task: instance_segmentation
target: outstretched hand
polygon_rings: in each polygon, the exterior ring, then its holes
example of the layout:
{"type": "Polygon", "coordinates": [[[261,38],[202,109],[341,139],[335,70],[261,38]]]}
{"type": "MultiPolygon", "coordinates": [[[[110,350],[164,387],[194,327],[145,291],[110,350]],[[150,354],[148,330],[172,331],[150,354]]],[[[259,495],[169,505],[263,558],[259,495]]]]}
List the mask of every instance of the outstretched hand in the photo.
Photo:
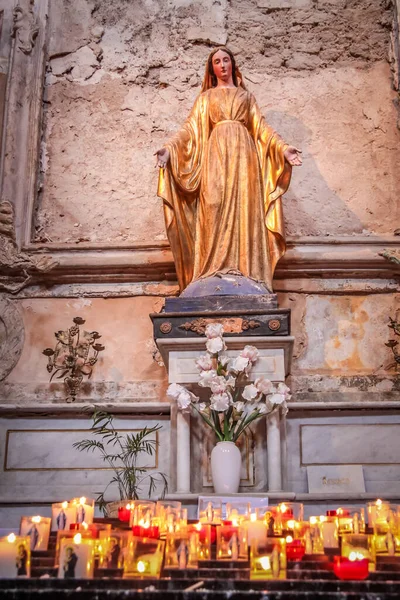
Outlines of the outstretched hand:
{"type": "Polygon", "coordinates": [[[154,166],[161,168],[165,168],[169,160],[170,156],[169,150],[166,148],[161,148],[161,149],[155,152],[154,155],[156,155],[156,165],[154,166]]]}
{"type": "Polygon", "coordinates": [[[285,151],[284,154],[285,158],[290,165],[295,166],[300,166],[302,165],[301,150],[298,149],[293,146],[288,146],[285,151]]]}

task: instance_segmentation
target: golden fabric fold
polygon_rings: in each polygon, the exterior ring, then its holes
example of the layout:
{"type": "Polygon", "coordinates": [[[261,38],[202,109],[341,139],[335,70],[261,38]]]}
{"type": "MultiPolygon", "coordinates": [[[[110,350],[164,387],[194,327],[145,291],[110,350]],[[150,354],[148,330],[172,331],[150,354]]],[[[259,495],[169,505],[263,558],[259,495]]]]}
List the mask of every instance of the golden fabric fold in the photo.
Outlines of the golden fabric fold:
{"type": "Polygon", "coordinates": [[[167,168],[160,170],[158,194],[164,201],[164,213],[167,232],[174,258],[181,292],[193,281],[220,273],[234,272],[264,283],[272,292],[272,277],[277,262],[285,250],[285,244],[281,197],[289,186],[291,169],[284,157],[285,143],[266,123],[252,95],[242,88],[217,88],[202,93],[196,101],[190,114],[182,128],[166,146],[170,152],[170,162],[167,168]]]}

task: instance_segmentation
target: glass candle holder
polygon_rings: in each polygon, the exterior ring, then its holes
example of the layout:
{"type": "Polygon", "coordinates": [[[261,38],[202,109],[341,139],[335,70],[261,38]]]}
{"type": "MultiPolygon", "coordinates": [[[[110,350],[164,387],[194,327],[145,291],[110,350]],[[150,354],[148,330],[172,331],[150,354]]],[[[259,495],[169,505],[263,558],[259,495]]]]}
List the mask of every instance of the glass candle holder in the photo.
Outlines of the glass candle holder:
{"type": "Polygon", "coordinates": [[[67,579],[92,579],[94,570],[95,546],[95,540],[84,533],[72,531],[73,532],[59,532],[57,536],[58,578],[67,579]]]}
{"type": "Polygon", "coordinates": [[[369,560],[367,559],[351,560],[345,557],[339,556],[334,556],[334,566],[333,570],[335,575],[342,580],[363,580],[367,578],[369,573],[369,560]]]}
{"type": "Polygon", "coordinates": [[[372,536],[365,534],[344,534],[341,539],[341,556],[348,559],[352,562],[359,560],[368,559],[370,563],[375,563],[375,557],[372,536]]]}
{"type": "Polygon", "coordinates": [[[70,502],[64,501],[62,502],[52,504],[52,518],[51,531],[57,531],[68,530],[70,529],[70,525],[77,522],[77,505],[70,502]]]}
{"type": "Polygon", "coordinates": [[[207,523],[217,525],[221,524],[222,508],[222,501],[218,499],[203,498],[199,498],[199,521],[203,523],[207,523]]]}
{"type": "Polygon", "coordinates": [[[243,525],[247,533],[247,537],[248,545],[252,544],[253,540],[263,541],[267,536],[268,529],[263,518],[259,519],[257,511],[255,513],[251,513],[249,519],[244,522],[243,525]]]}
{"type": "Polygon", "coordinates": [[[167,534],[166,538],[164,567],[168,569],[184,569],[197,568],[198,564],[198,555],[199,533],[193,531],[190,533],[186,531],[186,534],[178,533],[167,534]]]}
{"type": "Polygon", "coordinates": [[[225,525],[217,527],[217,552],[216,554],[217,560],[228,560],[232,561],[241,560],[248,560],[248,551],[247,536],[245,528],[240,526],[236,527],[232,525],[225,525]]]}
{"type": "Polygon", "coordinates": [[[83,496],[79,498],[73,498],[70,502],[71,505],[76,507],[76,521],[74,522],[81,523],[85,522],[88,525],[93,523],[94,515],[94,500],[83,496]]]}
{"type": "MultiPolygon", "coordinates": [[[[313,516],[309,518],[310,532],[312,548],[312,554],[324,554],[324,541],[322,531],[322,522],[320,521],[320,517],[313,517],[313,516]]],[[[306,551],[307,555],[310,552],[306,551]]],[[[325,519],[325,517],[322,518],[325,519]]]]}
{"type": "Polygon", "coordinates": [[[250,555],[250,579],[257,580],[282,579],[286,579],[286,541],[282,538],[267,538],[262,542],[258,541],[254,541],[251,546],[250,555]]]}
{"type": "Polygon", "coordinates": [[[154,518],[156,509],[156,503],[151,501],[134,501],[131,505],[130,522],[130,526],[141,526],[146,528],[150,527],[152,518],[154,518]]]}
{"type": "Polygon", "coordinates": [[[365,533],[365,510],[364,508],[348,506],[349,507],[341,507],[336,510],[338,529],[338,535],[347,534],[358,534],[365,533]]]}
{"type": "Polygon", "coordinates": [[[264,512],[263,510],[259,513],[257,508],[255,513],[258,514],[263,514],[263,518],[265,523],[267,527],[267,537],[282,536],[282,522],[281,513],[278,506],[268,506],[264,512]]]}
{"type": "Polygon", "coordinates": [[[376,520],[374,527],[373,543],[375,555],[381,555],[394,556],[400,554],[400,536],[399,519],[394,511],[390,511],[387,520],[380,519],[376,520]]]}
{"type": "Polygon", "coordinates": [[[328,550],[335,550],[339,548],[338,520],[337,517],[336,510],[328,510],[325,516],[320,516],[319,519],[323,540],[324,548],[328,550]]]}
{"type": "Polygon", "coordinates": [[[226,520],[231,522],[232,526],[238,526],[242,524],[245,520],[249,519],[251,511],[250,503],[248,502],[233,501],[226,504],[226,520]]]}
{"type": "Polygon", "coordinates": [[[293,532],[295,521],[304,521],[304,508],[302,503],[290,502],[286,502],[278,504],[278,509],[281,515],[282,531],[285,531],[290,534],[293,532]]]}
{"type": "Polygon", "coordinates": [[[95,558],[100,560],[101,556],[108,551],[109,542],[110,542],[112,528],[110,524],[97,523],[88,526],[89,531],[91,531],[93,539],[95,540],[95,558]]]}
{"type": "Polygon", "coordinates": [[[372,529],[377,521],[387,521],[390,515],[391,507],[390,503],[377,499],[376,501],[367,503],[368,526],[372,529]]]}
{"type": "Polygon", "coordinates": [[[165,542],[161,540],[157,540],[153,539],[132,537],[128,543],[126,557],[124,563],[124,578],[159,578],[161,571],[164,554],[164,550],[165,542]]]}
{"type": "Polygon", "coordinates": [[[22,516],[20,524],[20,537],[28,536],[30,540],[30,551],[47,551],[50,533],[52,519],[39,516],[22,516]]]}
{"type": "Polygon", "coordinates": [[[115,529],[108,534],[104,531],[100,532],[100,538],[104,549],[99,558],[99,568],[116,569],[123,569],[128,548],[129,542],[132,538],[132,534],[130,531],[126,531],[115,529]]]}
{"type": "Polygon", "coordinates": [[[198,533],[198,551],[197,549],[198,560],[210,560],[211,556],[212,531],[212,527],[210,524],[198,522],[200,523],[192,524],[187,525],[188,534],[194,533],[198,533]]]}
{"type": "Polygon", "coordinates": [[[30,538],[26,536],[20,536],[10,533],[9,535],[0,538],[0,578],[23,578],[30,577],[30,538]]]}
{"type": "Polygon", "coordinates": [[[160,536],[165,537],[166,533],[174,533],[179,530],[180,520],[181,502],[177,501],[158,501],[156,505],[156,516],[159,520],[160,536]]]}

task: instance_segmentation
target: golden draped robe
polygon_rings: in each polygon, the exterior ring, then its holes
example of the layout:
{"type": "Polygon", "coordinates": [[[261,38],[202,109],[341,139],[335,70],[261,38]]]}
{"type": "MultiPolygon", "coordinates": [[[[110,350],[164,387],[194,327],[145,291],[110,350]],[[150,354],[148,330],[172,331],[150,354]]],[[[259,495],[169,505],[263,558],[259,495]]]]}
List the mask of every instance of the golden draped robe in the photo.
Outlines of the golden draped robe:
{"type": "Polygon", "coordinates": [[[266,123],[252,94],[241,87],[233,88],[215,87],[199,95],[184,125],[166,146],[170,152],[170,161],[166,169],[160,169],[158,194],[163,200],[166,229],[174,258],[180,289],[184,290],[192,281],[222,273],[237,273],[263,283],[272,292],[272,277],[277,262],[284,253],[285,244],[281,197],[290,184],[291,167],[283,156],[287,145],[266,123]]]}

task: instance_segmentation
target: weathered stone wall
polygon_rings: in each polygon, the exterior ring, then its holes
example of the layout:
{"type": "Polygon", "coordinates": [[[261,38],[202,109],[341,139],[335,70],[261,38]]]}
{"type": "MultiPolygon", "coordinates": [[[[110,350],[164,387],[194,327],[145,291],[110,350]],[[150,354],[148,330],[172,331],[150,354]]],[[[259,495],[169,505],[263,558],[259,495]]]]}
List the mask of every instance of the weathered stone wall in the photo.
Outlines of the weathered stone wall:
{"type": "Polygon", "coordinates": [[[97,242],[128,243],[166,240],[160,201],[156,196],[156,172],[153,154],[181,124],[197,95],[210,45],[225,43],[235,52],[238,62],[268,121],[289,141],[303,149],[304,165],[294,173],[291,189],[284,200],[288,236],[392,234],[399,209],[397,200],[400,189],[397,167],[400,161],[399,131],[395,128],[396,116],[388,55],[393,10],[388,1],[305,0],[199,1],[176,0],[145,3],[116,0],[109,2],[52,0],[50,8],[50,33],[46,89],[44,98],[45,120],[42,147],[42,186],[37,205],[35,240],[47,242],[97,242]]]}

